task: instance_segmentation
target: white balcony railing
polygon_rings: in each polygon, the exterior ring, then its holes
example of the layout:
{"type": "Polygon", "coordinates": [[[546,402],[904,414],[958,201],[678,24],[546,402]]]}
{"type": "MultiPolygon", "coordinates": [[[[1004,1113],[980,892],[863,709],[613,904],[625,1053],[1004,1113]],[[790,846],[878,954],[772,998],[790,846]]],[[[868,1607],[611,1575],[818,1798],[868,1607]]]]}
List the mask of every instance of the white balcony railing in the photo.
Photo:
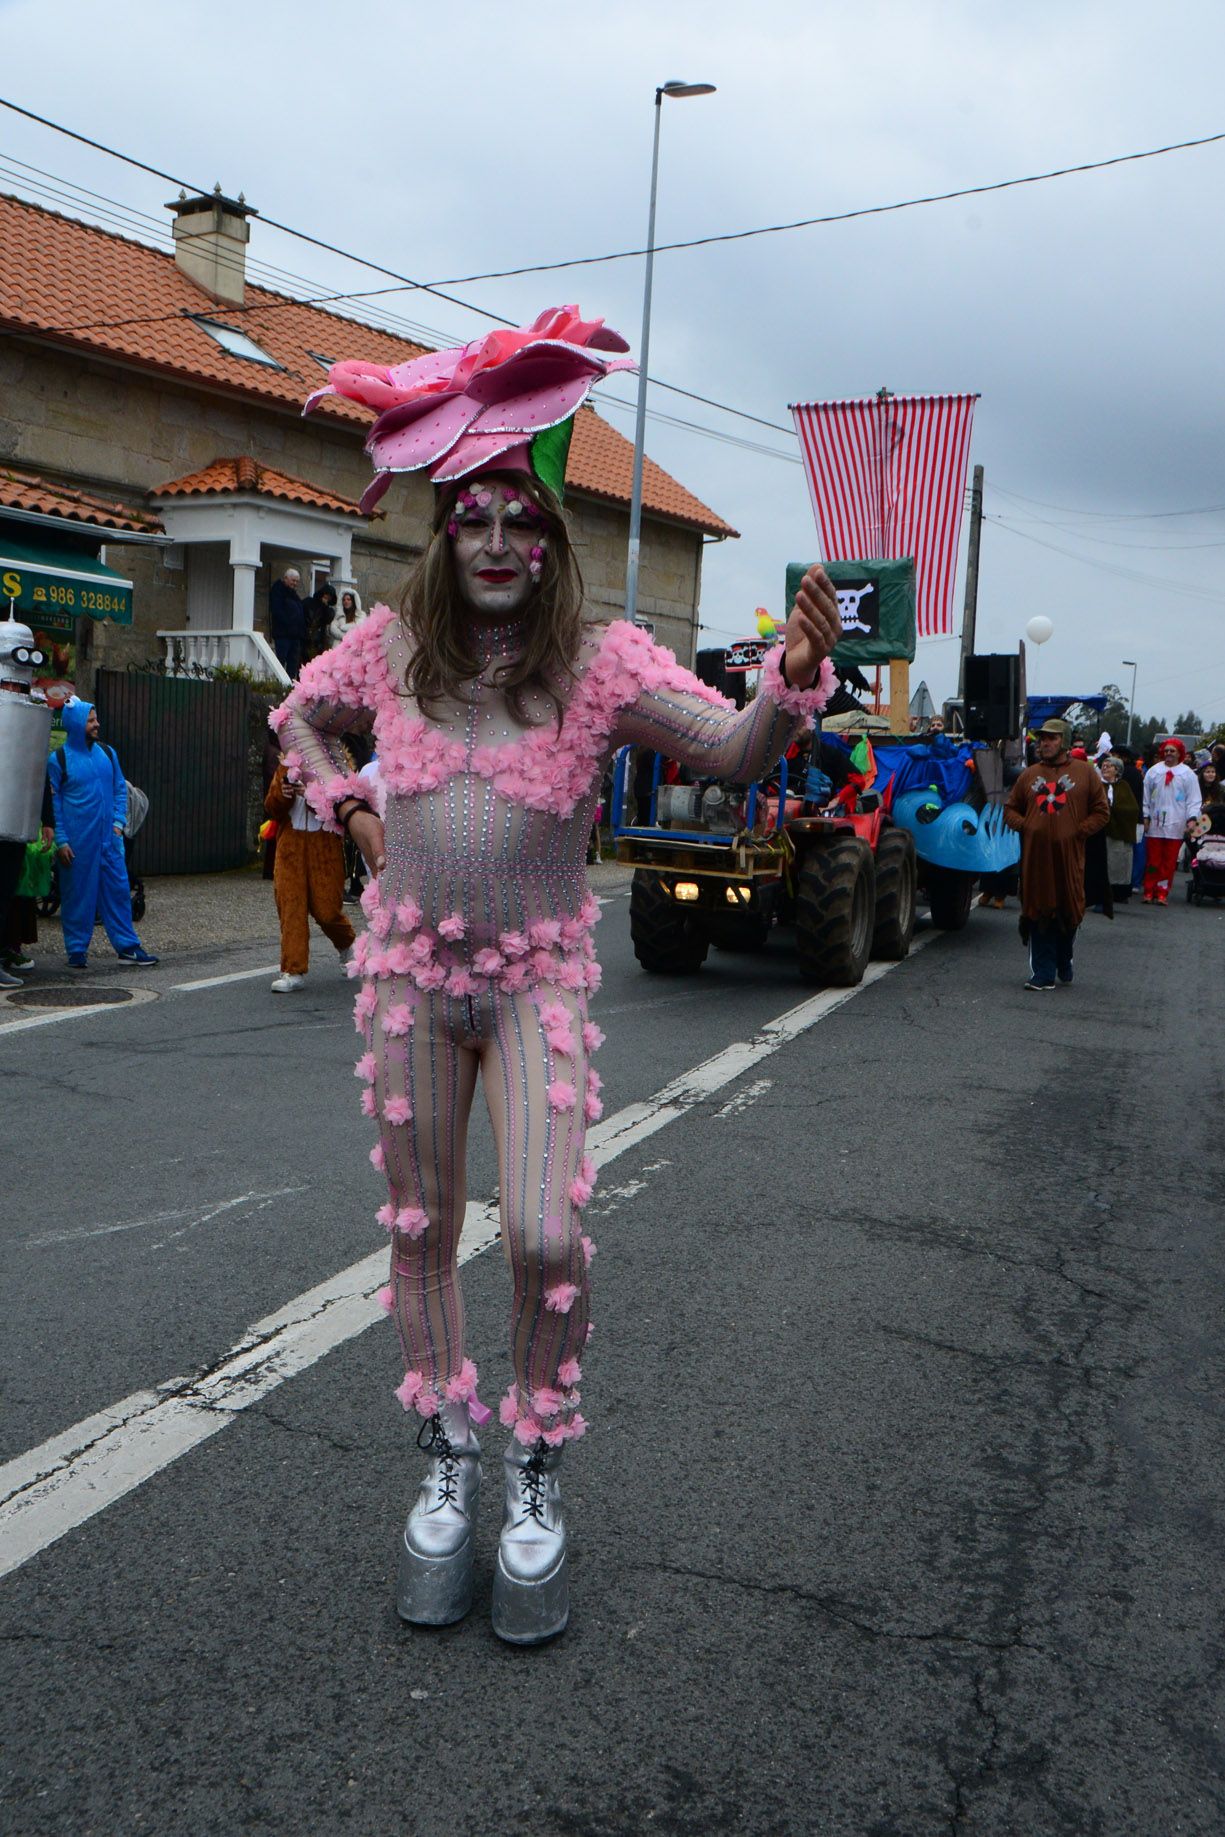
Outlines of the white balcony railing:
{"type": "Polygon", "coordinates": [[[206,674],[219,665],[243,665],[258,679],[271,680],[288,687],[290,679],[267,639],[260,633],[248,631],[191,629],[176,631],[159,631],[157,635],[166,646],[167,674],[198,675],[206,674]]]}

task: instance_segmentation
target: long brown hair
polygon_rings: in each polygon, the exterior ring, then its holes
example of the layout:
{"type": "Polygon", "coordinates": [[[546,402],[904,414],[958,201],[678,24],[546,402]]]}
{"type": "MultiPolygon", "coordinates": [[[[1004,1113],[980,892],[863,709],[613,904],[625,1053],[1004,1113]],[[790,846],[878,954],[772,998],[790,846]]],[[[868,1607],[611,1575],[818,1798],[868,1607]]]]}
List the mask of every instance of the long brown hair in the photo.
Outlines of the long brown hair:
{"type": "MultiPolygon", "coordinates": [[[[560,724],[565,692],[574,680],[582,628],[583,582],[561,506],[549,488],[527,474],[492,469],[479,473],[482,482],[498,481],[535,505],[544,521],[544,568],[526,609],[526,642],[522,653],[499,666],[494,679],[505,694],[518,719],[525,720],[526,697],[533,692],[549,697],[560,724]]],[[[481,661],[468,641],[472,619],[458,589],[448,528],[459,491],[473,482],[463,478],[438,491],[431,539],[410,577],[401,600],[401,615],[413,649],[405,678],[406,688],[422,705],[438,699],[463,699],[463,685],[481,673],[481,661]]]]}

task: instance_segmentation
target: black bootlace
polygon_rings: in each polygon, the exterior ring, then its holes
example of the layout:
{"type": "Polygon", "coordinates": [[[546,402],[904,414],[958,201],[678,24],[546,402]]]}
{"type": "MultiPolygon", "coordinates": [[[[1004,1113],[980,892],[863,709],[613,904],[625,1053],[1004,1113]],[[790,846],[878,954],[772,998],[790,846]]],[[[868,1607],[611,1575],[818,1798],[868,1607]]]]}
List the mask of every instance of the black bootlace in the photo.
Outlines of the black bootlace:
{"type": "Polygon", "coordinates": [[[538,1522],[543,1522],[547,1479],[545,1463],[545,1448],[539,1444],[520,1470],[522,1478],[522,1490],[525,1497],[527,1513],[538,1522]]]}
{"type": "Polygon", "coordinates": [[[417,1437],[417,1444],[425,1453],[439,1460],[439,1490],[440,1502],[458,1503],[457,1483],[459,1468],[459,1460],[438,1415],[434,1415],[423,1421],[417,1437]],[[428,1433],[428,1441],[423,1439],[428,1433]]]}

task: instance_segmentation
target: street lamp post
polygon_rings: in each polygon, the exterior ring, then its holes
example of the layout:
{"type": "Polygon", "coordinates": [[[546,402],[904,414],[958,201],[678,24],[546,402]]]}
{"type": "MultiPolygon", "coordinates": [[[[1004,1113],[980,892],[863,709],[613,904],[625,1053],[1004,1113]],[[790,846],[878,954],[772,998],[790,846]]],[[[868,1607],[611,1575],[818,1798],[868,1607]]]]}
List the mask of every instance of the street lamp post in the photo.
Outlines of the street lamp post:
{"type": "Polygon", "coordinates": [[[655,89],[655,113],[642,325],[639,356],[640,363],[635,432],[625,604],[625,617],[632,622],[637,612],[643,464],[649,347],[661,109],[663,96],[678,98],[715,93],[715,85],[671,80],[655,89]]]}
{"type": "Polygon", "coordinates": [[[1129,704],[1128,722],[1126,743],[1130,749],[1134,720],[1135,696],[1137,663],[1132,660],[1122,660],[1124,667],[1131,667],[1133,671],[1133,679],[1129,704]]]}

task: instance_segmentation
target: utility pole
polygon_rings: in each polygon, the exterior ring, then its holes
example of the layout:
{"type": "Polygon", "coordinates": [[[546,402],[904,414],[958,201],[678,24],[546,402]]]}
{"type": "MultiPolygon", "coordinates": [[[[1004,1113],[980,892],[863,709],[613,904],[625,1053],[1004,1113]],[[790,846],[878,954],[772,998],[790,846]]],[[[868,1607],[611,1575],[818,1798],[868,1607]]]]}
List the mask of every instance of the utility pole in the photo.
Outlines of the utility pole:
{"type": "Polygon", "coordinates": [[[964,699],[965,687],[965,665],[967,656],[972,655],[975,649],[977,601],[984,470],[981,465],[975,465],[973,473],[969,543],[968,548],[958,693],[964,699]]]}

